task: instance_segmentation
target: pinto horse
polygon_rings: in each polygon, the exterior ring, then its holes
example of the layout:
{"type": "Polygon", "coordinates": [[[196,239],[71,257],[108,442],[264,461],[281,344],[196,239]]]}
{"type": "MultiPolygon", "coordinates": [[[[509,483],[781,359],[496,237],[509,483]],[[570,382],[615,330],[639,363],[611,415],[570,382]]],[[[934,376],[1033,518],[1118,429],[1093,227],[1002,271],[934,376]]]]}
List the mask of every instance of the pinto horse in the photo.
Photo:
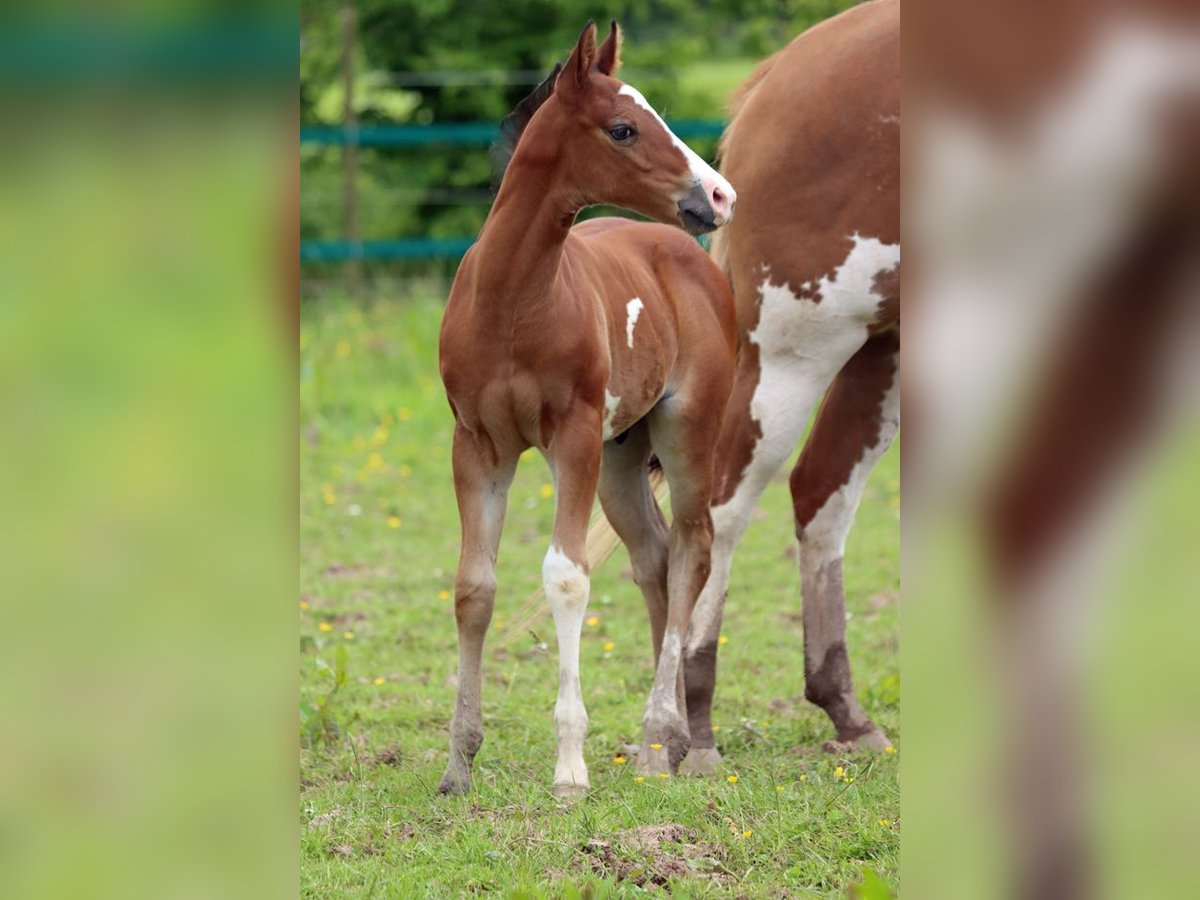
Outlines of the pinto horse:
{"type": "Polygon", "coordinates": [[[733,116],[721,143],[722,172],[739,187],[742,208],[736,221],[715,236],[712,253],[731,279],[736,299],[740,343],[736,377],[717,452],[712,573],[695,607],[686,652],[686,697],[692,746],[683,771],[703,775],[720,764],[710,724],[718,639],[733,553],[764,489],[793,451],[818,400],[825,399],[790,480],[802,583],[806,696],[830,715],[840,741],[883,750],[889,741],[860,707],[854,693],[846,651],[842,564],[844,544],[869,475],[898,430],[900,173],[899,168],[900,5],[898,0],[873,0],[815,26],[761,64],[733,101],[733,116]]]}
{"type": "Polygon", "coordinates": [[[579,644],[590,587],[584,540],[595,495],[627,548],[648,609],[656,660],[656,675],[644,716],[643,771],[668,773],[687,753],[681,655],[692,608],[710,569],[713,454],[734,371],[736,327],[732,293],[724,275],[691,237],[729,222],[737,198],[729,183],[675,137],[638,91],[616,79],[619,35],[616,22],[599,48],[590,22],[567,61],[523,102],[501,130],[515,146],[488,219],[455,276],[440,334],[440,370],[455,419],[452,462],[463,537],[454,593],[459,642],[458,696],[450,730],[450,760],[439,790],[458,794],[469,790],[472,762],[482,742],[481,656],[497,590],[494,571],[511,481],[521,452],[535,446],[548,462],[557,487],[553,535],[543,566],[544,591],[557,628],[561,678],[555,714],[558,749],[553,791],[568,798],[589,787],[583,749],[588,722],[580,685],[579,644]],[[668,530],[648,483],[647,464],[652,452],[659,457],[671,491],[673,521],[668,530]],[[581,207],[602,203],[628,208],[669,225],[602,217],[571,227],[581,207]]]}

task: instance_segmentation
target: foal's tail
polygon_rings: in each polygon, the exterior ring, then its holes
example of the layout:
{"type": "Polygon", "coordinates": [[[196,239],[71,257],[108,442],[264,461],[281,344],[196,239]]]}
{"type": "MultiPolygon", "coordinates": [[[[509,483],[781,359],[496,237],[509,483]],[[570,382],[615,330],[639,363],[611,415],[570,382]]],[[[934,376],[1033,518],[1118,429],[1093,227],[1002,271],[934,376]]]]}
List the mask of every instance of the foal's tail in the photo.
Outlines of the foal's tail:
{"type": "MultiPolygon", "coordinates": [[[[729,122],[717,145],[717,164],[719,169],[731,142],[735,141],[739,123],[739,115],[748,99],[753,95],[774,64],[778,56],[778,52],[763,60],[755,69],[751,76],[731,94],[728,106],[729,122]]],[[[713,236],[710,247],[710,255],[732,285],[732,275],[729,265],[728,237],[726,229],[718,229],[713,236]]]]}

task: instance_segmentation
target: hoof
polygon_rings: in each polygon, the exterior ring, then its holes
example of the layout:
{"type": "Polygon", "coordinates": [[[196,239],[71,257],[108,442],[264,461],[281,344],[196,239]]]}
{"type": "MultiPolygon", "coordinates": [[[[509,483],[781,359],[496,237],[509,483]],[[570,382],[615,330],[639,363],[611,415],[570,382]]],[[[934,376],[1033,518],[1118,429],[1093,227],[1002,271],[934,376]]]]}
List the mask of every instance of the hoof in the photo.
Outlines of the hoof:
{"type": "Polygon", "coordinates": [[[869,751],[884,752],[887,747],[891,746],[891,742],[883,732],[877,729],[872,730],[855,738],[847,740],[830,740],[823,743],[821,748],[823,752],[831,754],[844,754],[857,751],[869,751]]]}
{"type": "Polygon", "coordinates": [[[457,778],[448,771],[443,777],[438,787],[438,792],[442,794],[455,795],[463,795],[467,794],[470,788],[470,780],[469,776],[464,780],[457,778]]]}
{"type": "Polygon", "coordinates": [[[719,752],[714,746],[710,748],[691,748],[677,770],[680,775],[703,776],[711,776],[720,770],[723,764],[722,758],[719,752]]]}
{"type": "Polygon", "coordinates": [[[640,774],[656,776],[664,774],[672,774],[669,756],[669,749],[665,746],[659,745],[643,744],[641,752],[639,753],[637,770],[640,774]]]}
{"type": "Polygon", "coordinates": [[[854,745],[859,749],[883,752],[891,745],[891,741],[880,729],[875,729],[854,740],[854,745]]]}
{"type": "Polygon", "coordinates": [[[572,784],[555,784],[552,788],[552,793],[555,798],[560,801],[570,803],[578,801],[585,797],[589,789],[588,785],[572,784]]]}

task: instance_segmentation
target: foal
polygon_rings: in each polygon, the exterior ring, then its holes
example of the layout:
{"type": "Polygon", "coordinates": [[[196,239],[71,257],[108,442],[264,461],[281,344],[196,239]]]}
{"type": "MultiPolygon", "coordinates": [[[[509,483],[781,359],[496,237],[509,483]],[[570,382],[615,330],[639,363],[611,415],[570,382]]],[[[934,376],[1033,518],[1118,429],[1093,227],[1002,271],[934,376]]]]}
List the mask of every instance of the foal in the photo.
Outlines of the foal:
{"type": "Polygon", "coordinates": [[[482,742],[481,656],[496,591],[494,568],[512,478],[521,452],[533,445],[546,457],[557,487],[553,537],[543,565],[544,588],[559,637],[560,681],[555,713],[558,753],[553,790],[570,797],[589,787],[582,750],[588,724],[579,679],[579,641],[590,589],[584,538],[597,489],[605,513],[626,545],[649,612],[656,662],[655,683],[645,709],[642,769],[669,773],[687,752],[688,734],[682,689],[682,651],[692,607],[709,571],[713,453],[733,375],[736,331],[732,294],[726,279],[693,239],[678,228],[606,217],[571,227],[580,208],[602,202],[625,207],[699,235],[729,221],[736,197],[730,185],[674,136],[637,90],[615,79],[619,37],[616,22],[599,48],[590,22],[569,58],[507,121],[503,132],[518,142],[481,235],[458,268],[440,337],[440,369],[456,423],[452,459],[463,536],[454,603],[459,635],[458,694],[450,731],[450,760],[439,790],[459,794],[469,789],[472,762],[482,742]],[[647,463],[652,450],[660,459],[671,490],[674,521],[668,530],[647,482],[647,463]]]}

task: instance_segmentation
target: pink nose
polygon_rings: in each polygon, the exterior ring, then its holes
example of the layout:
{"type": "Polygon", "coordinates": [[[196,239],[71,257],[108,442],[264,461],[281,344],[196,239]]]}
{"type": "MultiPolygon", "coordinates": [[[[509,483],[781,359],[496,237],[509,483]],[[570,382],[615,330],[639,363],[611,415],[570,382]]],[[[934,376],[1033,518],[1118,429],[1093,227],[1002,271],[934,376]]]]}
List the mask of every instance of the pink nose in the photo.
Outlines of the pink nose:
{"type": "Polygon", "coordinates": [[[717,225],[723,225],[732,219],[737,197],[732,185],[718,174],[712,173],[716,176],[703,179],[703,186],[708,200],[714,212],[717,225]]]}

